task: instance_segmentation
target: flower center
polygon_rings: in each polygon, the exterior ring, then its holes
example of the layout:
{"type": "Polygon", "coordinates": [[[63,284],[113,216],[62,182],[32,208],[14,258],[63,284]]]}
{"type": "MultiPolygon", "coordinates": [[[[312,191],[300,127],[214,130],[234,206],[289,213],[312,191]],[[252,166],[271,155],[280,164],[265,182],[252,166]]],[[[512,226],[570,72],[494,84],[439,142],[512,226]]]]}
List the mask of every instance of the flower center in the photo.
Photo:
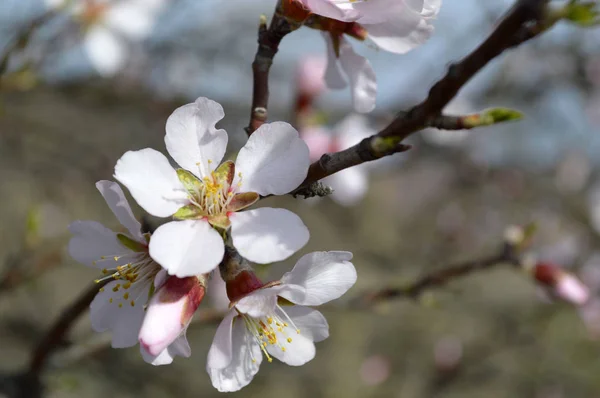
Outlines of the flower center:
{"type": "MultiPolygon", "coordinates": [[[[208,216],[213,216],[225,214],[230,203],[241,186],[241,174],[240,172],[238,182],[235,186],[233,183],[233,176],[235,169],[233,162],[226,162],[202,179],[193,184],[193,188],[188,190],[190,202],[200,209],[202,213],[208,216]]],[[[198,168],[202,171],[202,165],[197,163],[198,168]]],[[[208,160],[208,166],[213,162],[208,160]]]]}
{"type": "MultiPolygon", "coordinates": [[[[267,347],[272,346],[277,346],[285,353],[286,347],[292,344],[293,340],[290,336],[290,330],[300,335],[300,329],[298,329],[291,319],[278,304],[273,313],[259,318],[255,318],[243,313],[239,315],[243,320],[247,328],[253,336],[269,362],[272,362],[272,358],[267,351],[267,347]]],[[[249,346],[248,352],[253,353],[249,346]]],[[[256,362],[256,358],[252,357],[253,362],[256,362]]]]}
{"type": "MultiPolygon", "coordinates": [[[[94,281],[97,283],[108,280],[123,281],[112,286],[113,293],[123,292],[121,297],[109,297],[109,303],[113,304],[117,304],[118,308],[122,308],[124,302],[133,307],[136,305],[136,300],[142,299],[145,301],[152,293],[154,280],[161,268],[149,255],[147,251],[143,252],[133,252],[122,255],[108,256],[102,256],[97,262],[122,262],[127,259],[127,263],[111,268],[103,268],[102,272],[105,276],[94,281]]],[[[98,290],[102,292],[106,289],[102,287],[98,290]]]]}

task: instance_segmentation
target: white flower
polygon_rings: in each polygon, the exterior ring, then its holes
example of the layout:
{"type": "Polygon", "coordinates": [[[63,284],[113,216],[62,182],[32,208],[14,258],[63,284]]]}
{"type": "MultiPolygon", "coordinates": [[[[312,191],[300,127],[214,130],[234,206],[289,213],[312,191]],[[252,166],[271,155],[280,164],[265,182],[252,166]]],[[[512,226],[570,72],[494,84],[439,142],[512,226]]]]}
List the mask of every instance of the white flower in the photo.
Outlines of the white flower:
{"type": "MultiPolygon", "coordinates": [[[[309,148],[312,161],[317,161],[323,154],[343,150],[357,144],[363,139],[377,133],[368,123],[364,116],[357,114],[350,114],[332,128],[331,132],[322,127],[307,127],[300,130],[301,137],[305,140],[309,148]]],[[[345,169],[326,178],[322,182],[332,187],[334,191],[331,198],[343,206],[352,206],[360,202],[367,192],[368,188],[368,165],[364,164],[345,169]]]]}
{"type": "Polygon", "coordinates": [[[209,272],[216,267],[223,257],[224,249],[223,238],[214,226],[222,232],[230,230],[233,244],[242,256],[253,262],[268,263],[285,259],[303,246],[309,239],[308,231],[298,216],[286,209],[262,208],[238,212],[256,202],[260,195],[283,195],[293,190],[305,179],[310,161],[306,144],[300,139],[296,130],[287,123],[277,122],[263,125],[253,133],[238,155],[236,163],[228,161],[215,168],[224,156],[228,138],[224,130],[216,129],[215,125],[224,115],[221,105],[202,96],[194,102],[176,109],[167,121],[165,141],[168,152],[183,169],[174,170],[164,155],[150,148],[125,153],[116,164],[115,177],[128,188],[135,199],[150,214],[160,217],[174,216],[177,220],[164,224],[156,230],[150,243],[150,255],[172,274],[180,277],[191,276],[209,272]]]}
{"type": "Polygon", "coordinates": [[[300,0],[310,11],[316,14],[346,22],[358,23],[367,30],[369,38],[373,40],[378,46],[387,51],[403,54],[424,43],[431,35],[433,31],[432,22],[439,12],[442,0],[310,0],[300,0]]]}
{"type": "Polygon", "coordinates": [[[154,365],[170,364],[176,355],[188,357],[192,354],[186,338],[186,331],[196,310],[200,304],[205,294],[205,277],[194,277],[178,278],[174,276],[170,276],[163,282],[154,294],[148,305],[145,317],[139,333],[140,350],[145,361],[154,365]]]}
{"type": "Polygon", "coordinates": [[[328,49],[328,63],[325,79],[328,86],[333,89],[341,89],[350,84],[355,111],[363,113],[369,112],[374,108],[377,87],[375,74],[368,60],[354,52],[349,42],[344,37],[344,33],[359,40],[371,39],[378,47],[393,53],[403,54],[424,43],[431,35],[433,31],[432,21],[438,14],[442,0],[329,0],[299,0],[312,13],[339,21],[313,19],[309,22],[309,26],[326,31],[324,35],[328,49]]]}
{"type": "Polygon", "coordinates": [[[90,304],[92,328],[98,332],[112,330],[112,347],[117,348],[130,347],[138,343],[138,334],[144,315],[144,307],[148,300],[152,285],[161,268],[148,254],[147,237],[142,234],[140,224],[135,218],[119,185],[110,181],[98,181],[96,186],[121,224],[128,230],[129,234],[113,232],[95,221],[75,221],[68,228],[73,234],[68,246],[70,255],[79,262],[85,265],[100,269],[106,275],[103,279],[114,279],[102,288],[90,304]]]}
{"type": "Polygon", "coordinates": [[[327,322],[320,312],[304,306],[316,306],[338,298],[346,292],[356,281],[356,270],[350,261],[353,254],[346,252],[315,252],[303,256],[291,271],[285,274],[280,281],[269,283],[234,302],[233,307],[219,326],[208,354],[207,369],[214,387],[221,391],[236,391],[249,384],[259,369],[264,354],[270,363],[274,357],[291,366],[301,366],[315,357],[315,343],[327,338],[329,334],[327,322]],[[280,301],[297,305],[287,306],[280,301]]]}
{"type": "Polygon", "coordinates": [[[46,6],[53,9],[64,7],[77,19],[81,21],[85,30],[83,41],[83,47],[91,62],[100,75],[111,76],[118,72],[125,64],[129,50],[129,42],[140,41],[148,37],[154,27],[157,17],[167,2],[167,0],[77,0],[72,1],[66,0],[45,0],[46,6]]]}

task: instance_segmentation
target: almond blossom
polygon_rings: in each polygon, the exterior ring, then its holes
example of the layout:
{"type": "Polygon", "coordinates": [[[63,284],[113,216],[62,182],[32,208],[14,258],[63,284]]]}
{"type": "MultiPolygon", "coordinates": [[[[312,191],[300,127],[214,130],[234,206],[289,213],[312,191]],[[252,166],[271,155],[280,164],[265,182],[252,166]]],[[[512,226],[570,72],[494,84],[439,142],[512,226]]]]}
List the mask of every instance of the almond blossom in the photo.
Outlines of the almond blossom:
{"type": "Polygon", "coordinates": [[[266,207],[239,212],[255,203],[261,195],[284,195],[300,185],[307,175],[309,164],[309,150],[292,126],[283,122],[264,124],[252,134],[237,156],[236,163],[228,160],[217,167],[225,154],[228,138],[226,130],[216,129],[215,124],[225,116],[220,104],[202,97],[193,102],[176,109],[167,121],[165,141],[167,150],[171,156],[182,168],[174,169],[163,154],[150,148],[125,153],[115,165],[115,178],[126,186],[139,205],[152,215],[159,217],[173,216],[176,220],[162,225],[155,232],[149,246],[150,255],[171,274],[180,277],[192,276],[209,272],[217,266],[223,257],[225,235],[230,232],[233,244],[244,257],[253,262],[268,263],[285,259],[305,245],[309,237],[309,232],[298,216],[287,210],[266,207]]]}
{"type": "Polygon", "coordinates": [[[403,54],[423,44],[431,35],[433,31],[432,22],[437,15],[441,6],[441,0],[426,0],[422,1],[402,0],[291,0],[284,3],[284,13],[291,19],[299,20],[308,26],[324,31],[323,35],[327,44],[328,63],[325,75],[327,86],[333,89],[342,89],[350,85],[355,111],[365,113],[374,110],[377,87],[375,72],[368,60],[355,52],[345,35],[362,41],[369,39],[379,48],[394,53],[403,54]],[[299,9],[298,3],[307,9],[304,13],[299,9]]]}
{"type": "Polygon", "coordinates": [[[81,22],[84,29],[83,47],[92,64],[100,75],[108,77],[114,75],[126,64],[130,42],[140,41],[148,37],[154,27],[157,17],[166,4],[168,0],[43,0],[50,9],[65,8],[74,18],[81,22]]]}
{"type": "Polygon", "coordinates": [[[148,249],[149,235],[141,233],[141,225],[135,218],[119,185],[110,181],[98,181],[96,186],[112,211],[128,233],[114,232],[95,221],[75,221],[68,228],[73,235],[68,246],[70,255],[82,264],[102,270],[105,275],[102,281],[109,279],[110,282],[100,289],[90,306],[92,327],[97,332],[112,330],[112,347],[119,348],[134,346],[138,341],[138,335],[145,313],[144,308],[147,303],[157,277],[160,273],[162,267],[149,256],[148,249]]]}
{"type": "Polygon", "coordinates": [[[291,366],[300,366],[313,359],[316,351],[314,343],[326,339],[329,334],[329,328],[324,316],[318,311],[305,306],[320,305],[340,297],[353,286],[357,278],[356,271],[351,262],[352,254],[348,252],[315,252],[303,256],[296,264],[292,271],[288,272],[278,281],[262,284],[253,274],[243,270],[235,279],[240,279],[239,284],[246,288],[250,287],[250,291],[227,289],[231,301],[231,309],[219,326],[208,354],[207,369],[214,387],[221,391],[236,391],[249,384],[258,371],[264,355],[270,363],[273,357],[291,366]]]}
{"type": "MultiPolygon", "coordinates": [[[[368,123],[364,116],[357,114],[351,114],[335,125],[331,131],[321,126],[309,126],[300,129],[301,136],[309,147],[311,160],[316,161],[324,154],[343,150],[357,144],[363,139],[377,133],[368,123]]],[[[334,190],[331,198],[343,206],[352,206],[358,203],[365,195],[368,189],[368,164],[362,164],[341,171],[323,179],[323,183],[331,186],[334,190]]]]}

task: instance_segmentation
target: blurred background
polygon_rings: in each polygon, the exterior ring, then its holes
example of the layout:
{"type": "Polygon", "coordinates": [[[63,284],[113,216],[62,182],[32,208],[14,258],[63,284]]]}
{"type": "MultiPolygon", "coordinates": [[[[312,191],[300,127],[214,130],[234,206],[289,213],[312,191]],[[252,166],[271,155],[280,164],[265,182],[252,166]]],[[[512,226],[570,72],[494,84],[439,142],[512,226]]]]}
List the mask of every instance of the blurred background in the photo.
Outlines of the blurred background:
{"type": "MultiPolygon", "coordinates": [[[[32,348],[61,311],[98,275],[73,261],[66,252],[67,225],[75,219],[93,219],[116,229],[117,223],[93,185],[99,179],[110,179],[115,161],[127,150],[151,147],[164,151],[164,123],[174,108],[204,95],[223,104],[226,116],[219,126],[228,130],[231,156],[245,143],[252,87],[251,70],[260,13],[271,16],[275,0],[123,0],[119,5],[73,1],[69,10],[56,0],[3,0],[0,4],[0,266],[0,397],[15,388],[13,375],[26,368],[32,348]]],[[[503,105],[524,112],[524,121],[464,132],[430,130],[409,139],[414,149],[367,167],[356,200],[268,198],[261,205],[286,207],[299,214],[312,233],[310,243],[289,261],[260,271],[265,279],[278,278],[304,253],[315,250],[352,250],[359,278],[348,299],[385,286],[397,286],[456,263],[488,256],[498,251],[507,225],[537,223],[532,251],[541,259],[557,264],[580,276],[595,294],[600,261],[600,29],[583,30],[561,23],[545,35],[499,57],[467,85],[448,109],[458,115],[503,105]]],[[[316,358],[301,368],[266,362],[252,383],[235,395],[271,397],[524,397],[547,398],[600,397],[600,312],[546,300],[529,274],[503,266],[455,280],[444,288],[429,291],[418,300],[393,300],[364,310],[342,300],[323,309],[330,324],[330,338],[319,344],[316,358]]],[[[143,362],[137,348],[113,350],[105,336],[92,333],[88,317],[83,317],[60,350],[51,357],[43,376],[46,397],[217,397],[205,370],[205,358],[217,324],[194,322],[188,332],[193,357],[176,359],[172,366],[154,367],[143,362]]],[[[378,107],[362,121],[375,132],[396,112],[420,101],[450,62],[465,55],[484,39],[512,1],[445,0],[431,41],[404,56],[385,53],[366,43],[354,43],[355,50],[370,59],[378,78],[378,107]]],[[[270,120],[293,121],[297,88],[296,71],[301,60],[326,53],[320,33],[304,27],[284,39],[271,72],[270,120]]],[[[332,128],[352,110],[349,89],[321,93],[314,105],[322,125],[332,128]]],[[[212,301],[205,299],[200,311],[210,310],[212,301]]]]}

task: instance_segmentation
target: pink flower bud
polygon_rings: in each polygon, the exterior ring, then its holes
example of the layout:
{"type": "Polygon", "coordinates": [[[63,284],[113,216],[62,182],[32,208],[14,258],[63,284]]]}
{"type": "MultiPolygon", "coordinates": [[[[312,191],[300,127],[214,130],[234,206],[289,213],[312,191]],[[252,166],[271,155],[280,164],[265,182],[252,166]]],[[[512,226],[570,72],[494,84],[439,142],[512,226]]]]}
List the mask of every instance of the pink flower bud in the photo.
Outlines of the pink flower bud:
{"type": "Polygon", "coordinates": [[[589,289],[574,275],[553,264],[547,263],[537,263],[534,269],[534,278],[540,283],[550,290],[555,296],[567,302],[577,305],[583,305],[589,300],[589,289]]]}
{"type": "Polygon", "coordinates": [[[178,278],[171,275],[166,281],[155,293],[151,299],[138,337],[141,347],[150,355],[157,356],[179,337],[187,329],[192,317],[203,298],[205,293],[204,278],[194,277],[178,278]]]}
{"type": "Polygon", "coordinates": [[[296,72],[296,82],[298,89],[300,95],[304,95],[310,97],[315,97],[321,94],[326,88],[324,80],[325,71],[327,62],[325,57],[310,55],[301,59],[296,72]]]}

